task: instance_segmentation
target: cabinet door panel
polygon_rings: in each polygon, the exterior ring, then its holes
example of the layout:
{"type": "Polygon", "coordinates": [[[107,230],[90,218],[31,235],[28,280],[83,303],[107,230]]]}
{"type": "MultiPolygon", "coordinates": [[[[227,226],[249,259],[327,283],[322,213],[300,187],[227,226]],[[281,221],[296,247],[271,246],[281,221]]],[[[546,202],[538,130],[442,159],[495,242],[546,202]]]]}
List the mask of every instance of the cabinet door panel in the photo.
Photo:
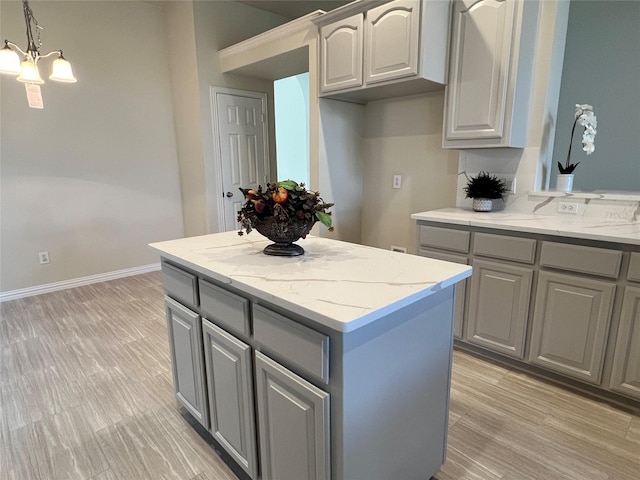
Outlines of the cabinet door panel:
{"type": "Polygon", "coordinates": [[[330,476],[329,455],[329,394],[317,388],[259,352],[256,352],[256,381],[260,438],[262,478],[268,480],[300,479],[319,480],[328,480],[330,476]]]}
{"type": "Polygon", "coordinates": [[[418,48],[420,3],[416,0],[397,0],[368,11],[365,28],[366,39],[365,44],[365,61],[366,69],[365,84],[373,83],[418,74],[418,48]]]}
{"type": "Polygon", "coordinates": [[[359,14],[322,27],[320,32],[321,42],[320,51],[321,73],[321,91],[325,92],[360,86],[364,83],[362,74],[363,64],[363,15],[359,14]]]}
{"type": "Polygon", "coordinates": [[[476,260],[472,263],[474,271],[472,276],[469,305],[468,323],[466,335],[466,340],[516,358],[523,358],[527,322],[531,289],[533,273],[531,269],[503,264],[476,260]]]}
{"type": "Polygon", "coordinates": [[[203,319],[203,331],[211,426],[210,431],[225,449],[252,478],[257,478],[257,463],[251,358],[251,347],[208,321],[203,319]]]}
{"type": "MultiPolygon", "coordinates": [[[[454,338],[462,338],[463,332],[463,324],[467,286],[470,280],[466,279],[463,281],[459,282],[455,285],[454,302],[454,338]]],[[[462,264],[468,264],[468,260],[466,257],[433,251],[423,248],[419,248],[419,255],[421,256],[462,264]]]]}
{"type": "Polygon", "coordinates": [[[208,413],[206,405],[205,382],[203,366],[202,335],[200,319],[199,315],[176,302],[168,297],[165,297],[165,302],[174,388],[176,397],[195,418],[208,429],[208,413]]]}
{"type": "Polygon", "coordinates": [[[456,2],[454,10],[451,56],[451,67],[447,95],[447,117],[445,127],[445,139],[450,140],[473,139],[499,139],[503,136],[508,87],[514,1],[481,0],[468,7],[461,1],[456,2]]]}
{"type": "Polygon", "coordinates": [[[600,383],[605,350],[615,291],[615,285],[608,282],[546,272],[542,272],[539,277],[529,357],[531,362],[561,373],[595,384],[600,383]]]}
{"type": "Polygon", "coordinates": [[[613,364],[610,388],[614,390],[640,400],[640,288],[634,287],[626,287],[623,302],[613,364]]]}

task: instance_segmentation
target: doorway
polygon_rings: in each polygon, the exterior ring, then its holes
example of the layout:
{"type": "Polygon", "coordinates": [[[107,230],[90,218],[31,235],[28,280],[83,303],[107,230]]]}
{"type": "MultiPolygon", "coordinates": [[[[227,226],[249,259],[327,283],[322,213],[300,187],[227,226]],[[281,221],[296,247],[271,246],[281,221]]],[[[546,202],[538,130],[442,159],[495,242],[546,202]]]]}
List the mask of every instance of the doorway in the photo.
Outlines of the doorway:
{"type": "Polygon", "coordinates": [[[277,180],[292,179],[309,187],[309,77],[308,72],[274,81],[276,154],[277,166],[277,180]]]}

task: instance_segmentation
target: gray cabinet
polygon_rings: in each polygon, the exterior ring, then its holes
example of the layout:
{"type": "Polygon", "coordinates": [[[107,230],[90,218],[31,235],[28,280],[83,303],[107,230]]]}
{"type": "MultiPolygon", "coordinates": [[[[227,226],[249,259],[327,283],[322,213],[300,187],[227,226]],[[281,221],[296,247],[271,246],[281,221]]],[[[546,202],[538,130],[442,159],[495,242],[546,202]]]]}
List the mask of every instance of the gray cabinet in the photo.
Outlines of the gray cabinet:
{"type": "Polygon", "coordinates": [[[566,375],[594,384],[600,383],[616,285],[606,281],[542,271],[539,276],[530,347],[529,360],[533,363],[566,375]]]}
{"type": "Polygon", "coordinates": [[[322,27],[320,30],[321,92],[325,93],[363,85],[363,14],[358,14],[322,27]]]}
{"type": "Polygon", "coordinates": [[[516,358],[522,359],[524,355],[525,338],[533,274],[532,268],[528,268],[481,260],[474,260],[472,265],[474,270],[471,282],[468,321],[465,339],[471,343],[477,344],[516,358]]]}
{"type": "Polygon", "coordinates": [[[205,428],[209,428],[209,420],[206,400],[205,381],[203,366],[203,355],[201,321],[199,315],[168,297],[165,298],[166,313],[175,396],[184,406],[205,428]]]}
{"type": "Polygon", "coordinates": [[[211,426],[210,431],[221,445],[252,478],[257,478],[257,456],[253,390],[252,360],[251,347],[203,318],[202,324],[209,407],[209,414],[211,426]]]}
{"type": "MultiPolygon", "coordinates": [[[[640,400],[640,288],[629,286],[625,288],[615,350],[610,386],[611,389],[640,400]]],[[[636,257],[640,260],[640,254],[636,257]]]]}
{"type": "MultiPolygon", "coordinates": [[[[462,338],[463,334],[463,327],[467,286],[468,286],[468,280],[469,279],[456,283],[454,297],[454,310],[453,333],[455,338],[462,338]]],[[[419,255],[430,258],[462,264],[468,264],[468,260],[466,257],[452,254],[435,251],[424,248],[419,248],[419,255]]]]}
{"type": "Polygon", "coordinates": [[[320,92],[322,96],[336,96],[357,101],[361,101],[413,94],[442,89],[446,79],[446,70],[450,9],[450,2],[417,0],[395,0],[388,2],[370,0],[366,2],[354,2],[344,8],[327,13],[314,20],[320,27],[319,54],[320,92]],[[403,84],[394,86],[398,81],[403,84]]]}
{"type": "Polygon", "coordinates": [[[457,0],[454,5],[449,67],[449,77],[446,91],[443,148],[525,147],[526,143],[537,25],[539,10],[538,2],[518,0],[457,0]]]}
{"type": "Polygon", "coordinates": [[[259,352],[255,352],[258,415],[260,438],[261,475],[264,480],[330,480],[329,433],[329,394],[321,390],[259,352]]]}
{"type": "Polygon", "coordinates": [[[390,3],[372,9],[367,12],[365,27],[366,36],[364,57],[365,63],[365,83],[370,84],[418,74],[418,52],[419,48],[420,4],[418,0],[396,0],[390,3]]]}

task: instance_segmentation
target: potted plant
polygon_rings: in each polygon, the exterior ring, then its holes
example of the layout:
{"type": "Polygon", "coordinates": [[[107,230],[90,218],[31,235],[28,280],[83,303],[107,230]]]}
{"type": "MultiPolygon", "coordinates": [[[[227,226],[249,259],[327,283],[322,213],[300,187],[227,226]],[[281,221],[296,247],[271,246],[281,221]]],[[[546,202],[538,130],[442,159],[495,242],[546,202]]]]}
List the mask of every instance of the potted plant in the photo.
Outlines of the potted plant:
{"type": "Polygon", "coordinates": [[[267,185],[265,190],[260,186],[256,189],[241,189],[246,201],[239,212],[237,219],[241,226],[238,235],[243,235],[243,229],[248,234],[254,229],[274,242],[263,250],[265,254],[281,256],[294,256],[303,254],[305,249],[292,243],[308,234],[316,221],[319,221],[331,231],[333,230],[331,213],[329,209],[335,204],[324,202],[318,192],[307,190],[304,183],[298,183],[292,180],[287,180],[267,185]]]}
{"type": "Polygon", "coordinates": [[[571,131],[569,147],[567,157],[564,165],[560,162],[558,162],[559,173],[557,177],[556,190],[566,192],[571,192],[573,187],[574,171],[580,162],[574,164],[570,163],[570,159],[572,148],[574,132],[578,123],[584,127],[582,142],[584,150],[588,156],[595,151],[595,147],[594,143],[596,134],[597,120],[591,105],[585,104],[576,104],[576,108],[573,126],[571,131]]]}
{"type": "Polygon", "coordinates": [[[475,177],[468,178],[468,183],[463,189],[466,194],[466,198],[473,198],[473,210],[483,212],[492,210],[493,200],[498,199],[502,199],[507,192],[507,187],[505,182],[497,177],[486,172],[481,172],[475,177]]]}

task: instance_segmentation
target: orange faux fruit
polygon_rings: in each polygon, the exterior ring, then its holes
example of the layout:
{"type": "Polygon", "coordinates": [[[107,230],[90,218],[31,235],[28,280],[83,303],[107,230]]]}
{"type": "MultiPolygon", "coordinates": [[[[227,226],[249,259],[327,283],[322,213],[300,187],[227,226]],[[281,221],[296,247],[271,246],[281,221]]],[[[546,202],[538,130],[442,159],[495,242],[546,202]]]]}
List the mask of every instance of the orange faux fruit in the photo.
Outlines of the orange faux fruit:
{"type": "Polygon", "coordinates": [[[278,189],[272,194],[272,198],[275,203],[282,204],[286,202],[288,198],[288,191],[283,187],[278,187],[278,189]]]}

